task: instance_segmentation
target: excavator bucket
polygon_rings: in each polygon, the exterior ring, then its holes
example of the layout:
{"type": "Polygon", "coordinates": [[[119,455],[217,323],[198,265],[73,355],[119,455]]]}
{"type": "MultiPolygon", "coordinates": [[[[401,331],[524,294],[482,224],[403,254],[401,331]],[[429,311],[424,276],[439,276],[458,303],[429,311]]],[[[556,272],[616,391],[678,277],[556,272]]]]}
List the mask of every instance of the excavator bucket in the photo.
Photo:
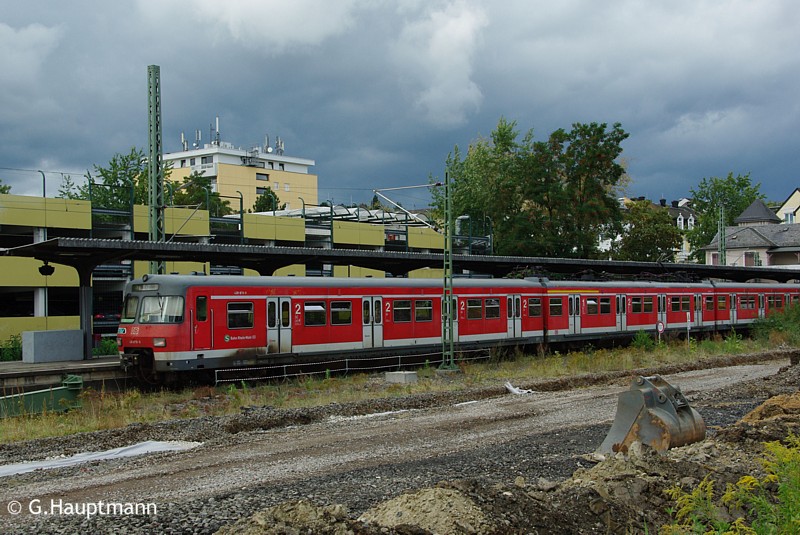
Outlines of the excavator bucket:
{"type": "Polygon", "coordinates": [[[629,390],[619,395],[616,417],[607,436],[596,452],[602,454],[621,452],[625,453],[633,442],[638,441],[651,447],[660,452],[673,448],[703,440],[706,433],[706,426],[700,414],[691,407],[679,388],[674,387],[659,376],[644,377],[640,376],[633,379],[629,390]]]}

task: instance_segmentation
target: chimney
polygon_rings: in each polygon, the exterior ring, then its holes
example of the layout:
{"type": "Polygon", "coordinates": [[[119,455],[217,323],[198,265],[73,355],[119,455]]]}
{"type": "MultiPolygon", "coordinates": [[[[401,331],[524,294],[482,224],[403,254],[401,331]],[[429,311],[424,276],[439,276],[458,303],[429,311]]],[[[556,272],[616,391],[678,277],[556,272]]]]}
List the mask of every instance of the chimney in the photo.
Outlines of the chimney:
{"type": "Polygon", "coordinates": [[[660,201],[660,206],[662,207],[666,207],[666,200],[665,198],[661,198],[660,201]]]}
{"type": "Polygon", "coordinates": [[[678,208],[679,206],[679,201],[677,200],[673,200],[672,203],[672,207],[674,208],[678,208]]]}

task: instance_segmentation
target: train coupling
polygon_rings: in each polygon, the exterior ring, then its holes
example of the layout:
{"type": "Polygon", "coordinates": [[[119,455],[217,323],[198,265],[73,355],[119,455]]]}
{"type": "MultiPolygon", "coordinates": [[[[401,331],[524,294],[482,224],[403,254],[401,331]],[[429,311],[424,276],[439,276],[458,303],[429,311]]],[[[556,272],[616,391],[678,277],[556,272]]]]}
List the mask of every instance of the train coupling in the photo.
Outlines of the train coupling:
{"type": "Polygon", "coordinates": [[[138,366],[139,355],[134,353],[120,353],[120,365],[124,371],[128,371],[138,366]]]}
{"type": "Polygon", "coordinates": [[[706,425],[699,413],[691,407],[679,388],[673,386],[657,375],[648,377],[638,376],[631,381],[630,389],[619,394],[616,417],[607,436],[595,453],[602,454],[621,452],[626,453],[632,443],[638,441],[660,452],[673,448],[703,440],[706,434],[706,425]]]}

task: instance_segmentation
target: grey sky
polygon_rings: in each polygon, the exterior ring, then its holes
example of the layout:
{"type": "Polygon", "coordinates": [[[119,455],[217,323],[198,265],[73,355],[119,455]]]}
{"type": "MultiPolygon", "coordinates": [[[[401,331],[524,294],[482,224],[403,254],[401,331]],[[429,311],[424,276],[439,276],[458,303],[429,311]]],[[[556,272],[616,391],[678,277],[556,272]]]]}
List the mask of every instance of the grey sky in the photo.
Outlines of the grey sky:
{"type": "MultiPolygon", "coordinates": [[[[683,197],[705,177],[749,172],[770,200],[782,201],[798,185],[800,113],[800,3],[792,0],[748,1],[506,1],[208,0],[83,1],[57,2],[0,0],[0,177],[15,193],[41,195],[41,170],[46,171],[48,195],[56,195],[62,172],[79,182],[93,164],[105,165],[114,153],[147,146],[147,65],[160,65],[165,151],[178,151],[181,131],[192,139],[197,128],[208,142],[209,126],[219,115],[222,139],[246,148],[280,136],[289,155],[315,159],[321,198],[347,203],[371,200],[372,189],[427,183],[429,175],[442,176],[447,153],[491,132],[501,116],[517,121],[521,134],[532,127],[538,140],[575,122],[620,122],[630,136],[622,145],[633,181],[628,194],[671,199],[683,197]]],[[[425,206],[426,194],[414,191],[395,195],[407,207],[425,206]]]]}

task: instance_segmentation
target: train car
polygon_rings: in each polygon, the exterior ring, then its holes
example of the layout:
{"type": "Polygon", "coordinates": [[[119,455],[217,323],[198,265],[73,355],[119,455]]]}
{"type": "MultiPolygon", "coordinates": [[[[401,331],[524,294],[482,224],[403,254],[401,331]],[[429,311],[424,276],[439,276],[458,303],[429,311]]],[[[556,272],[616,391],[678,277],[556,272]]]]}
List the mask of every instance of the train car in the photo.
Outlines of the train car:
{"type": "MultiPolygon", "coordinates": [[[[127,284],[117,340],[122,364],[154,379],[171,373],[309,361],[336,353],[370,356],[394,355],[442,348],[442,286],[440,280],[416,279],[261,277],[186,275],[148,275],[127,284]]],[[[747,324],[800,299],[799,286],[783,284],[751,284],[557,281],[530,278],[526,279],[455,279],[454,284],[454,341],[460,349],[607,339],[630,336],[637,331],[718,331],[747,324]]]]}

